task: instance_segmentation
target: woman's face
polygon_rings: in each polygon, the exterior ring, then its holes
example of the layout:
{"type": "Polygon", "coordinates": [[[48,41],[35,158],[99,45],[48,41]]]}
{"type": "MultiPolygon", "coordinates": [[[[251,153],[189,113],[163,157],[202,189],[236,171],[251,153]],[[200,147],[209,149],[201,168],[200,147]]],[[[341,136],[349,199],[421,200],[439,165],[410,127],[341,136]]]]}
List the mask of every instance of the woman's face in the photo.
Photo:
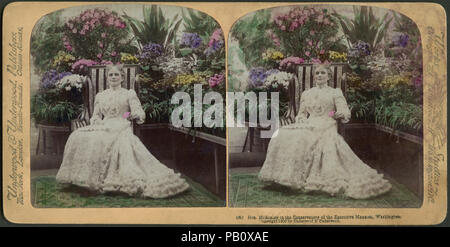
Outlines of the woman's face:
{"type": "Polygon", "coordinates": [[[110,87],[115,87],[120,86],[123,80],[122,75],[118,68],[114,67],[108,71],[107,76],[108,82],[110,87]]]}
{"type": "Polygon", "coordinates": [[[323,85],[328,83],[329,77],[327,69],[323,67],[319,67],[315,70],[315,74],[314,75],[317,85],[323,85]]]}

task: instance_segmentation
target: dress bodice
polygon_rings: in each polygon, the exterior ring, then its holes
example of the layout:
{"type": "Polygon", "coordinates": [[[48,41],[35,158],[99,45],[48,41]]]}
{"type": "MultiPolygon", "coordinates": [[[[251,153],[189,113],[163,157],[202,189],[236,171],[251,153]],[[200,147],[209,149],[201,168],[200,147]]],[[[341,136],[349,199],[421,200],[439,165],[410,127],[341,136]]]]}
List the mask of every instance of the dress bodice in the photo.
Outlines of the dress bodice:
{"type": "Polygon", "coordinates": [[[94,111],[93,115],[91,119],[91,123],[94,123],[100,120],[106,120],[116,118],[122,118],[126,112],[131,112],[132,116],[133,115],[139,116],[139,119],[143,121],[145,118],[145,113],[143,110],[135,91],[131,89],[129,90],[122,88],[115,90],[108,89],[97,94],[95,98],[94,111]]]}
{"type": "Polygon", "coordinates": [[[331,118],[329,114],[333,111],[342,113],[345,117],[340,121],[344,122],[348,122],[351,116],[351,114],[346,101],[342,93],[341,89],[337,88],[333,88],[326,86],[322,88],[314,87],[310,89],[303,92],[301,96],[300,109],[299,108],[298,118],[305,120],[308,118],[331,118]]]}

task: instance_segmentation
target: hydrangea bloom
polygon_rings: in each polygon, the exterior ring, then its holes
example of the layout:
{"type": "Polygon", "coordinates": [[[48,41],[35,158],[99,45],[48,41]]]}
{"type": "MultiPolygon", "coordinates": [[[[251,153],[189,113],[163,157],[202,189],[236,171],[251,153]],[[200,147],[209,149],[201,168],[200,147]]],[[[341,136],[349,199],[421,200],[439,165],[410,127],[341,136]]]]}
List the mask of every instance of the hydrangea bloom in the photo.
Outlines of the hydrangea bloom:
{"type": "Polygon", "coordinates": [[[40,88],[43,89],[48,89],[55,88],[57,82],[64,77],[73,73],[69,72],[65,72],[59,73],[55,70],[51,70],[44,73],[44,74],[40,84],[40,88]]]}
{"type": "Polygon", "coordinates": [[[149,43],[145,45],[144,45],[142,50],[140,54],[138,56],[139,59],[150,59],[158,57],[162,55],[163,51],[163,50],[162,46],[156,43],[149,43]]]}
{"type": "Polygon", "coordinates": [[[371,54],[370,47],[368,43],[361,41],[357,41],[357,42],[353,44],[348,53],[348,56],[351,57],[357,58],[362,56],[366,56],[371,54]]]}
{"type": "Polygon", "coordinates": [[[264,83],[264,82],[267,77],[266,71],[261,67],[256,67],[258,68],[253,68],[250,70],[249,77],[249,81],[252,87],[261,87],[264,83]]]}
{"type": "Polygon", "coordinates": [[[188,33],[184,32],[182,38],[180,42],[180,45],[192,48],[193,49],[197,48],[202,44],[202,40],[200,36],[196,33],[188,33]]]}

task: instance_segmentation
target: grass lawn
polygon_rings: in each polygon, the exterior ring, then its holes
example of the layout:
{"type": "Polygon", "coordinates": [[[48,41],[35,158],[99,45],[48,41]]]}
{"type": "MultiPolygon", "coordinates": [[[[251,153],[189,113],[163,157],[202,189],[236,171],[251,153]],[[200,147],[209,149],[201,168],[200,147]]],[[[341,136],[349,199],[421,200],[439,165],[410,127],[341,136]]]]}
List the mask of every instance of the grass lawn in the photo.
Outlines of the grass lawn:
{"type": "Polygon", "coordinates": [[[83,188],[71,185],[63,185],[56,182],[55,176],[38,176],[33,178],[31,182],[32,202],[34,207],[43,208],[95,208],[140,207],[221,207],[225,206],[225,202],[207,190],[201,185],[184,176],[184,178],[190,185],[190,189],[180,194],[164,199],[157,199],[133,197],[123,194],[97,194],[83,188]]]}
{"type": "Polygon", "coordinates": [[[230,174],[229,195],[229,203],[230,207],[264,207],[309,208],[316,207],[339,208],[343,207],[354,208],[407,208],[420,207],[422,202],[416,195],[409,191],[406,187],[391,180],[392,188],[390,192],[374,198],[361,200],[347,198],[340,196],[333,197],[324,193],[304,193],[281,186],[277,185],[267,185],[259,181],[257,177],[257,173],[242,173],[240,174],[230,174]]]}

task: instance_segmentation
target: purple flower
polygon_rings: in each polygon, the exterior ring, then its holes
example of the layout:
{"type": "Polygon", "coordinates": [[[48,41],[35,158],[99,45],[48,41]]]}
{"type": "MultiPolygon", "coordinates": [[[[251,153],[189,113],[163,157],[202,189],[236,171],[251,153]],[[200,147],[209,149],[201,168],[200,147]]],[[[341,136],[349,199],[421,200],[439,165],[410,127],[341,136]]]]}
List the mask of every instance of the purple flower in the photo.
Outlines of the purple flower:
{"type": "Polygon", "coordinates": [[[156,43],[149,43],[145,45],[144,46],[141,52],[137,57],[142,60],[146,60],[158,57],[162,55],[163,51],[163,50],[162,46],[156,43]]]}
{"type": "Polygon", "coordinates": [[[423,84],[423,79],[422,75],[419,76],[414,79],[414,86],[418,89],[422,88],[423,84]]]}
{"type": "Polygon", "coordinates": [[[263,85],[264,83],[264,81],[267,77],[268,76],[266,72],[262,67],[258,67],[256,68],[252,68],[250,71],[249,76],[249,80],[250,84],[254,87],[259,87],[263,85]]]}
{"type": "Polygon", "coordinates": [[[407,34],[402,34],[404,33],[400,34],[394,37],[394,43],[396,46],[400,46],[404,48],[405,47],[408,45],[409,37],[407,34]]]}
{"type": "Polygon", "coordinates": [[[194,49],[200,46],[202,42],[202,40],[198,34],[196,33],[183,33],[182,40],[181,38],[180,45],[189,47],[193,49],[194,49]]]}
{"type": "Polygon", "coordinates": [[[50,89],[55,87],[56,82],[63,78],[64,77],[73,73],[69,72],[65,72],[59,73],[55,70],[51,70],[46,72],[45,72],[41,81],[40,86],[41,89],[50,89]]]}
{"type": "Polygon", "coordinates": [[[362,56],[366,56],[371,54],[370,47],[368,43],[361,41],[357,41],[357,42],[353,44],[351,48],[349,49],[348,56],[350,57],[357,58],[362,56]]]}

